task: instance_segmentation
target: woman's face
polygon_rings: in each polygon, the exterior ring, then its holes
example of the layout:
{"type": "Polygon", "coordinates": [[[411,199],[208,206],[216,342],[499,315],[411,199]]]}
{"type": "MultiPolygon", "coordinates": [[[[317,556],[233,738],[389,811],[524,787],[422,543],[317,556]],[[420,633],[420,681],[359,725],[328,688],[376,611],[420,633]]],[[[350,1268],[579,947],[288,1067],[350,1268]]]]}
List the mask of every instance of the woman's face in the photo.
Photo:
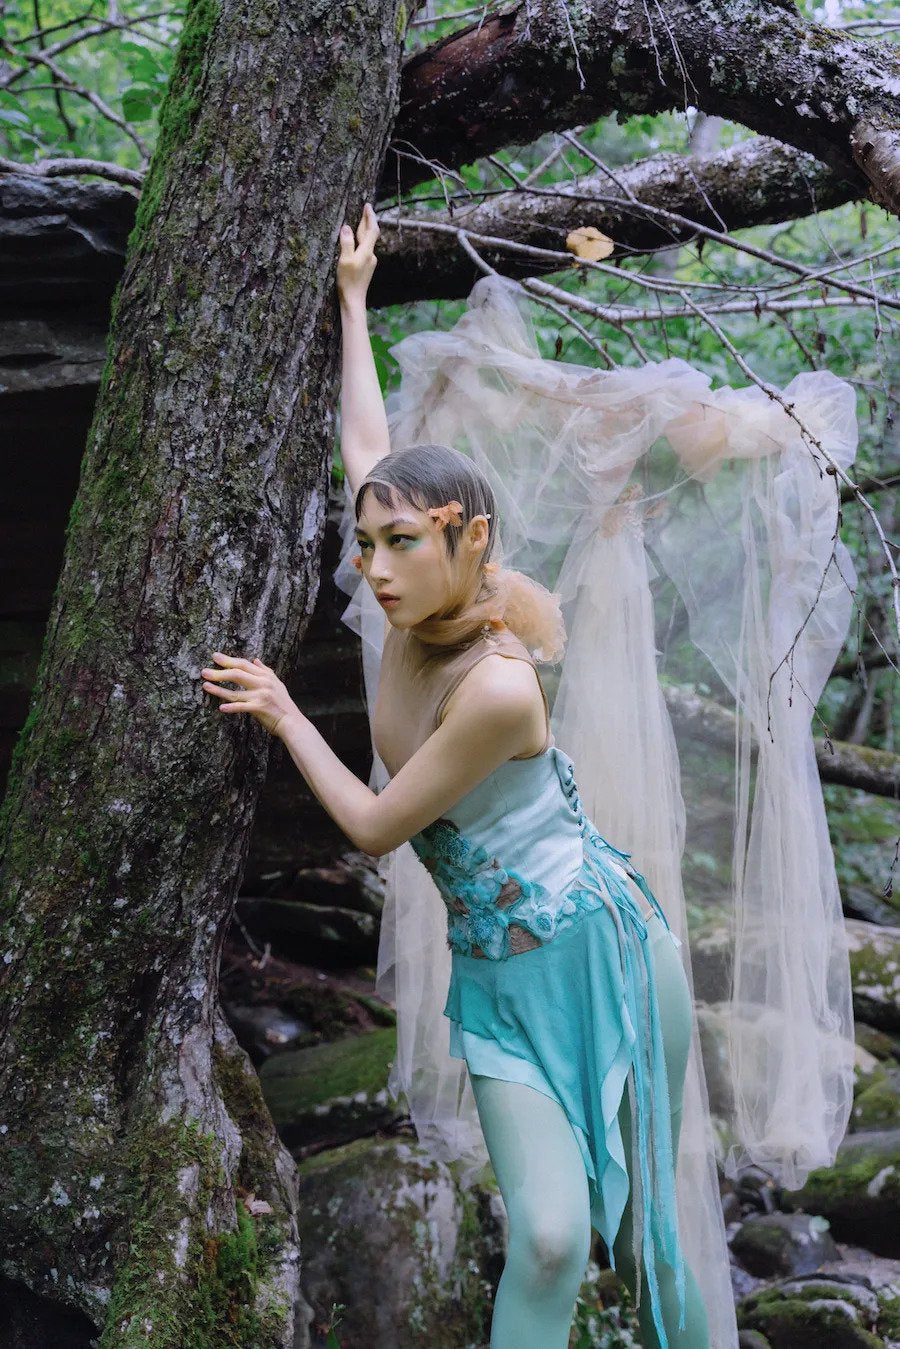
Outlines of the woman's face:
{"type": "MultiPolygon", "coordinates": [[[[408,629],[434,614],[446,604],[451,593],[450,572],[443,533],[432,517],[394,495],[395,506],[382,506],[369,489],[355,530],[362,560],[362,573],[377,597],[394,596],[394,601],[383,600],[382,606],[390,624],[399,629],[408,629]]],[[[487,519],[480,515],[469,523],[460,542],[461,547],[472,546],[474,536],[483,535],[482,549],[487,538],[487,519]]]]}

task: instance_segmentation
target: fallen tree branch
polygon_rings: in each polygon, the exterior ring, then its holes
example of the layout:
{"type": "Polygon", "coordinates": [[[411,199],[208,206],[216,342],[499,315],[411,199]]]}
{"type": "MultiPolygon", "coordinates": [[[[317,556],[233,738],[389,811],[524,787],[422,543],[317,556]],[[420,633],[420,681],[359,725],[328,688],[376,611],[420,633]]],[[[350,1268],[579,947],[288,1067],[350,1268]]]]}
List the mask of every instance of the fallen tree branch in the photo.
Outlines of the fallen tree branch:
{"type": "MultiPolygon", "coordinates": [[[[814,741],[817,765],[822,782],[862,789],[872,794],[896,799],[900,794],[900,755],[869,747],[840,741],[829,741],[816,737],[814,741]]],[[[689,731],[711,745],[730,750],[734,748],[735,714],[712,700],[683,687],[663,685],[663,695],[676,730],[689,731]]]]}
{"type": "MultiPolygon", "coordinates": [[[[422,298],[455,298],[468,294],[476,274],[449,233],[427,228],[431,222],[540,249],[560,251],[569,232],[589,223],[616,242],[613,258],[646,253],[696,239],[702,226],[719,233],[725,220],[730,230],[806,217],[816,211],[838,206],[859,196],[860,184],[840,178],[817,160],[769,138],[754,138],[700,160],[665,152],[616,169],[617,184],[601,173],[547,189],[513,189],[485,200],[453,205],[452,213],[413,216],[395,208],[381,212],[382,241],[370,299],[375,307],[422,298]]],[[[489,248],[482,251],[487,261],[514,276],[535,275],[558,270],[566,263],[489,248]]]]}

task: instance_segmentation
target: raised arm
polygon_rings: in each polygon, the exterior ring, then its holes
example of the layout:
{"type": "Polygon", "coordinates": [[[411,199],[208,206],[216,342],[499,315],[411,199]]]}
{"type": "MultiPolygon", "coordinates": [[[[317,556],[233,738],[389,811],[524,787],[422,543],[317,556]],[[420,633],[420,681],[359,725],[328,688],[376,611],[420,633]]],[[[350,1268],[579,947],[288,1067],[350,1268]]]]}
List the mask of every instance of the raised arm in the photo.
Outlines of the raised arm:
{"type": "Polygon", "coordinates": [[[375,464],[389,452],[390,446],[385,411],[368,332],[366,301],[368,286],[375,268],[374,244],[380,232],[373,208],[367,202],[354,239],[350,226],[345,224],[340,231],[340,254],[337,267],[337,280],[342,327],[341,451],[344,468],[351,490],[355,494],[362,480],[375,464]]]}

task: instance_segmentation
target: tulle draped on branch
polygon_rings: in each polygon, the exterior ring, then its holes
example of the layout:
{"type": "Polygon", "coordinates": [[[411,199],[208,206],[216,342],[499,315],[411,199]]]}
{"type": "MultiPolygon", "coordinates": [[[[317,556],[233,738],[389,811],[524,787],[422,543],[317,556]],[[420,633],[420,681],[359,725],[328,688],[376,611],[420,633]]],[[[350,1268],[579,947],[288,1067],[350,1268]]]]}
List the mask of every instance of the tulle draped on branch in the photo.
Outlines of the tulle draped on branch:
{"type": "MultiPolygon", "coordinates": [[[[631,854],[665,909],[693,984],[690,938],[705,940],[715,919],[721,970],[717,1001],[703,1011],[722,1028],[727,1059],[711,1119],[697,1023],[688,1067],[678,1168],[678,1205],[684,1248],[704,1291],[716,1349],[734,1349],[737,1339],[716,1171],[757,1162],[789,1189],[800,1185],[811,1168],[832,1163],[852,1102],[853,1031],[847,943],[812,739],[811,715],[848,630],[856,578],[849,554],[837,535],[838,491],[817,444],[846,469],[857,447],[853,388],[823,370],[799,375],[776,397],[757,387],[711,389],[710,378],[678,358],[605,372],[541,358],[522,300],[500,277],[477,282],[466,312],[450,332],[419,332],[394,347],[403,379],[388,407],[393,448],[427,442],[448,444],[470,455],[491,481],[499,508],[499,564],[519,570],[557,595],[568,640],[558,672],[548,671],[555,742],[574,759],[584,808],[606,838],[631,854]],[[734,711],[733,806],[726,818],[732,872],[689,890],[693,932],[688,930],[683,871],[686,834],[708,827],[708,755],[682,765],[659,680],[653,585],[681,598],[692,645],[709,663],[711,680],[734,711]]],[[[445,908],[408,843],[383,859],[386,893],[378,962],[378,989],[398,1007],[398,1049],[389,1086],[405,1093],[421,1141],[437,1155],[458,1161],[465,1184],[487,1157],[465,1065],[448,1054],[448,1022],[441,1014],[449,976],[445,908]]],[[[346,560],[353,543],[350,504],[338,581],[351,596],[344,618],[361,635],[368,706],[374,705],[383,632],[383,612],[346,560]]],[[[376,754],[371,785],[381,787],[388,776],[376,754]]]]}

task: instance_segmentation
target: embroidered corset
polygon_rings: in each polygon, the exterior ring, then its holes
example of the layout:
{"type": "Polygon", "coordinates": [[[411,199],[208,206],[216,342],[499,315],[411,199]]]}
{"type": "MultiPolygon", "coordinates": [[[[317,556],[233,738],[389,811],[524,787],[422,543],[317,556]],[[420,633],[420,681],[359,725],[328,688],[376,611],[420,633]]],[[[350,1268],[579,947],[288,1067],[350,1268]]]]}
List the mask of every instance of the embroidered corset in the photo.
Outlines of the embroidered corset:
{"type": "Polygon", "coordinates": [[[577,920],[582,914],[613,902],[646,937],[646,925],[625,878],[630,876],[666,921],[659,906],[628,858],[601,837],[583,811],[574,776],[574,762],[554,744],[542,754],[524,760],[508,760],[456,804],[452,818],[440,817],[409,840],[431,875],[448,909],[448,945],[458,954],[499,960],[541,946],[577,920]]]}

